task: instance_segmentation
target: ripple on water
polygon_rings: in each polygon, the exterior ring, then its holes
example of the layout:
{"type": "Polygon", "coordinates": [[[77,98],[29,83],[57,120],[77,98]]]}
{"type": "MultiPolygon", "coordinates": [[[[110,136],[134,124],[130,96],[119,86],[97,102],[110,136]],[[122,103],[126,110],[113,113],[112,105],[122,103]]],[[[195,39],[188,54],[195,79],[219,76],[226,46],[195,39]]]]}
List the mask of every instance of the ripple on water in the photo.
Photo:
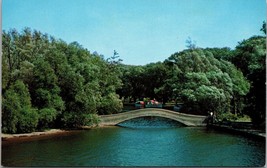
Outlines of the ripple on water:
{"type": "MultiPolygon", "coordinates": [[[[79,134],[42,140],[2,146],[2,164],[5,166],[217,166],[252,166],[250,167],[263,166],[265,163],[265,142],[234,135],[207,130],[204,128],[182,127],[154,127],[153,125],[150,127],[136,128],[114,127],[94,129],[80,132],[79,134]]],[[[158,122],[156,126],[160,125],[158,122]]]]}

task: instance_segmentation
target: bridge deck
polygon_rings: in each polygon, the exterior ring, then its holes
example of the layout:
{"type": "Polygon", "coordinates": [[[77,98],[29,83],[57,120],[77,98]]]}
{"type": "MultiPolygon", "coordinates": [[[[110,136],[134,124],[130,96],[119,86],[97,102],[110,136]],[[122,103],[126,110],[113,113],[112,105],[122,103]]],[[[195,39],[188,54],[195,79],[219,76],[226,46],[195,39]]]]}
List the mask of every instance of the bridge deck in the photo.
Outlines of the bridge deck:
{"type": "Polygon", "coordinates": [[[160,117],[167,118],[177,121],[187,126],[205,126],[204,120],[206,119],[206,116],[194,115],[181,113],[164,109],[154,108],[144,108],[146,109],[142,109],[134,110],[122,113],[107,115],[100,115],[100,125],[104,126],[107,125],[116,125],[120,123],[134,118],[150,116],[160,117]]]}

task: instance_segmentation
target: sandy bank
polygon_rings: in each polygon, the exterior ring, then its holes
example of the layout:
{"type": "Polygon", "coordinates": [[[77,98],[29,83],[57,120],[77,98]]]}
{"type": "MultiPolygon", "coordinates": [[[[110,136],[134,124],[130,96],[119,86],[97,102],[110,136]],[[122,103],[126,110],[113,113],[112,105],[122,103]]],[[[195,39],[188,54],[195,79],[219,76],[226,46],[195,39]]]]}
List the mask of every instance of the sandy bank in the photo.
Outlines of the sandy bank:
{"type": "Polygon", "coordinates": [[[47,131],[41,132],[34,132],[30,133],[14,134],[6,134],[2,133],[2,138],[6,139],[20,137],[28,137],[32,136],[45,135],[58,133],[67,132],[64,130],[56,129],[52,129],[47,131]]]}
{"type": "Polygon", "coordinates": [[[78,133],[84,130],[94,129],[95,128],[99,128],[104,127],[99,125],[100,126],[85,126],[78,128],[80,129],[72,130],[52,129],[48,130],[49,131],[37,132],[28,133],[16,134],[6,134],[2,133],[1,135],[2,143],[16,142],[29,141],[39,139],[47,138],[57,136],[66,136],[72,134],[78,133]]]}
{"type": "Polygon", "coordinates": [[[54,129],[50,129],[50,130],[42,132],[22,133],[24,134],[7,134],[1,133],[2,143],[9,142],[25,141],[37,139],[43,138],[47,137],[60,135],[60,136],[64,135],[68,135],[73,133],[77,133],[81,130],[68,130],[54,129]]]}

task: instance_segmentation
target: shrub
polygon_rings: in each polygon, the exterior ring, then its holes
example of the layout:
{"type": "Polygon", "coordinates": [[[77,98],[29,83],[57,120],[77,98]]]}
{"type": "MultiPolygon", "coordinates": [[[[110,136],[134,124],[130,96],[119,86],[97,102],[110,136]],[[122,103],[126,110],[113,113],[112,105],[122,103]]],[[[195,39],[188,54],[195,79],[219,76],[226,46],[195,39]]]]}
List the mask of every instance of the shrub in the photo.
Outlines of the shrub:
{"type": "Polygon", "coordinates": [[[17,133],[27,133],[35,131],[36,128],[38,123],[38,114],[36,109],[30,108],[23,108],[20,112],[19,119],[17,125],[17,133]]]}

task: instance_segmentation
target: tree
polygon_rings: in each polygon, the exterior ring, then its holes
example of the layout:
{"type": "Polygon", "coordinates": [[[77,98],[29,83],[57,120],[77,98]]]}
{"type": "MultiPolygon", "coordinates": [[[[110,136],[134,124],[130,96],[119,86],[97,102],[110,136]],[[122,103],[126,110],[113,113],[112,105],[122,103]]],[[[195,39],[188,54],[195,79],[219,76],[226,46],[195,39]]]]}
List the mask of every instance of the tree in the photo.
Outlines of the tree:
{"type": "Polygon", "coordinates": [[[65,108],[64,103],[62,99],[59,94],[60,93],[60,89],[58,85],[58,79],[53,70],[48,62],[41,58],[40,58],[35,61],[34,60],[33,76],[33,80],[31,84],[30,83],[32,102],[33,106],[34,106],[39,109],[39,111],[40,121],[38,126],[40,129],[48,127],[55,119],[65,108]],[[47,114],[48,112],[49,116],[47,114]]]}
{"type": "Polygon", "coordinates": [[[144,82],[145,88],[145,92],[144,92],[146,96],[152,99],[156,99],[159,101],[163,101],[165,104],[167,97],[167,95],[159,89],[162,87],[163,81],[165,81],[167,76],[167,70],[165,66],[160,62],[156,62],[158,63],[152,63],[148,64],[143,68],[145,68],[145,72],[140,80],[144,82]]]}
{"type": "Polygon", "coordinates": [[[37,110],[33,108],[32,109],[31,102],[29,91],[27,87],[23,82],[18,80],[12,85],[10,87],[5,93],[3,96],[3,101],[2,122],[2,131],[5,133],[12,133],[27,132],[31,132],[35,130],[38,122],[38,117],[37,110]]]}
{"type": "Polygon", "coordinates": [[[192,40],[189,36],[188,39],[186,41],[186,47],[189,49],[196,49],[197,48],[196,43],[196,41],[192,41],[192,40]]]}
{"type": "Polygon", "coordinates": [[[134,101],[141,98],[145,96],[144,91],[145,93],[144,76],[145,70],[143,66],[122,65],[120,65],[120,66],[120,70],[122,73],[121,77],[122,83],[122,87],[117,89],[117,93],[122,97],[130,99],[134,99],[134,101]]]}
{"type": "Polygon", "coordinates": [[[239,43],[237,46],[233,56],[232,61],[243,73],[248,80],[249,80],[251,84],[251,88],[246,98],[247,102],[246,113],[249,114],[255,124],[261,123],[265,121],[266,100],[265,95],[266,88],[265,84],[266,78],[266,67],[265,63],[266,55],[266,38],[261,36],[254,36],[250,38],[239,43]]]}
{"type": "MultiPolygon", "coordinates": [[[[202,49],[191,49],[176,53],[169,57],[165,62],[166,65],[170,67],[168,77],[164,85],[163,89],[170,93],[172,93],[170,99],[174,98],[175,99],[184,102],[184,107],[182,111],[192,113],[205,114],[209,111],[213,111],[221,114],[226,112],[235,111],[231,105],[232,97],[242,97],[249,91],[249,84],[238,70],[232,64],[227,61],[215,59],[213,53],[208,50],[202,49]]],[[[234,99],[234,104],[242,99],[234,99]]],[[[237,110],[241,113],[242,109],[237,110]]]]}
{"type": "Polygon", "coordinates": [[[261,30],[266,36],[266,21],[264,21],[262,26],[261,30]]]}

